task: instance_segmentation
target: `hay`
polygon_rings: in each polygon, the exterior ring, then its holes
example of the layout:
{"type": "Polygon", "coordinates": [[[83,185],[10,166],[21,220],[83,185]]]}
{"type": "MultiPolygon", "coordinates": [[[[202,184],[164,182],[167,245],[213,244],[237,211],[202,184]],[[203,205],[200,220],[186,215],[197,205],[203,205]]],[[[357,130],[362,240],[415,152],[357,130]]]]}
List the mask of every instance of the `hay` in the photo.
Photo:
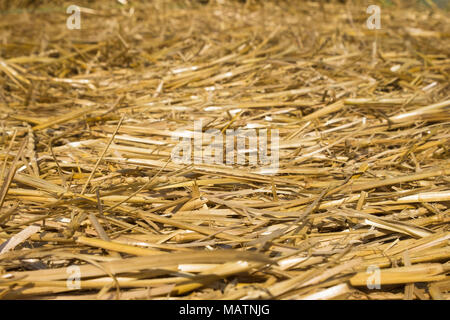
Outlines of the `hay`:
{"type": "Polygon", "coordinates": [[[313,299],[449,299],[450,150],[449,39],[449,13],[438,8],[407,6],[399,1],[384,3],[381,30],[366,29],[366,1],[340,3],[280,1],[211,1],[207,5],[194,1],[130,1],[125,6],[113,1],[81,4],[81,30],[66,29],[66,3],[13,1],[3,5],[0,26],[0,172],[0,297],[4,299],[313,299]],[[269,154],[279,153],[278,172],[259,165],[175,162],[172,153],[178,142],[173,135],[195,138],[194,120],[202,120],[205,140],[196,146],[206,151],[211,137],[206,129],[226,130],[244,128],[279,130],[279,146],[269,154]]]}

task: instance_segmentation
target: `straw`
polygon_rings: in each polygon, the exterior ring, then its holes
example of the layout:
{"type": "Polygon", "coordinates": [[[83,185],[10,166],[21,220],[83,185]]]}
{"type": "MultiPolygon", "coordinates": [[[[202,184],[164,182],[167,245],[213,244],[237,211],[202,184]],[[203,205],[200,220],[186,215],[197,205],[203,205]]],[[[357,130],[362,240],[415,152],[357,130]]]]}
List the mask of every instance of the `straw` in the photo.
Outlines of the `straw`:
{"type": "Polygon", "coordinates": [[[436,6],[421,6],[419,1],[374,2],[381,7],[381,29],[368,29],[367,1],[226,1],[157,0],[153,1],[80,1],[81,29],[68,29],[65,2],[44,0],[38,3],[14,0],[0,3],[0,284],[0,298],[5,299],[397,299],[449,299],[450,219],[450,139],[449,34],[448,12],[436,6]]]}

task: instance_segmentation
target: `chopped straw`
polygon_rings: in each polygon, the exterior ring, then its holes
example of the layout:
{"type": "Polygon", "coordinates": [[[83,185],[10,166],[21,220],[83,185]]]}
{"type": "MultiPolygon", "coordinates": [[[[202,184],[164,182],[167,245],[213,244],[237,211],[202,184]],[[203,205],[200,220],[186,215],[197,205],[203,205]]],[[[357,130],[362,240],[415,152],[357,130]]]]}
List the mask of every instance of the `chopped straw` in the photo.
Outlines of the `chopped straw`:
{"type": "Polygon", "coordinates": [[[380,1],[382,29],[367,29],[367,1],[255,1],[129,1],[77,1],[81,11],[81,29],[67,29],[66,6],[62,1],[9,1],[0,3],[0,299],[346,299],[450,299],[450,215],[450,25],[447,10],[404,1],[380,1]],[[279,157],[276,167],[262,163],[261,144],[247,143],[238,155],[225,148],[225,141],[239,129],[253,129],[268,136],[267,158],[279,157]],[[177,150],[188,145],[188,157],[176,162],[177,150]]]}

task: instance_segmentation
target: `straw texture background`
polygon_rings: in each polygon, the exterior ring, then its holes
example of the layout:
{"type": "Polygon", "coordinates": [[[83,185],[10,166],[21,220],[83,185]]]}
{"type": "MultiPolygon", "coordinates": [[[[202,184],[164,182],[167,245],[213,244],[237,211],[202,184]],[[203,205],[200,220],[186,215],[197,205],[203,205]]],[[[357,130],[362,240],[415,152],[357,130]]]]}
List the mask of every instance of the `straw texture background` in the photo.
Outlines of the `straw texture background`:
{"type": "Polygon", "coordinates": [[[0,4],[0,297],[6,299],[449,299],[450,215],[450,115],[449,75],[450,29],[449,13],[427,1],[414,7],[400,1],[381,1],[381,30],[366,28],[368,1],[208,1],[130,1],[124,5],[117,1],[77,2],[81,9],[81,30],[69,30],[66,26],[68,1],[5,1],[0,4]],[[173,162],[170,154],[178,142],[171,137],[174,131],[192,135],[194,120],[202,120],[205,129],[259,128],[279,131],[279,171],[270,176],[260,166],[173,162]]]}

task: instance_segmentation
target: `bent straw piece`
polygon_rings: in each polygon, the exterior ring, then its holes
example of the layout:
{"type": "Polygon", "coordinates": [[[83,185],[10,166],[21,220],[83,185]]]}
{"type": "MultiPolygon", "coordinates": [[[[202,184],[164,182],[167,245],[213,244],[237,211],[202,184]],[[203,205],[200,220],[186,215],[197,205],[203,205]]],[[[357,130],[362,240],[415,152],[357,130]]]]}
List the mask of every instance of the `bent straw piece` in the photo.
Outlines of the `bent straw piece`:
{"type": "Polygon", "coordinates": [[[432,232],[423,228],[417,226],[398,223],[394,223],[374,218],[365,218],[362,223],[378,228],[392,231],[400,233],[409,235],[415,237],[426,237],[432,234],[432,232]]]}
{"type": "MultiPolygon", "coordinates": [[[[4,14],[0,26],[0,34],[26,19],[27,28],[20,27],[0,44],[4,64],[0,71],[0,176],[5,178],[30,127],[48,126],[34,131],[30,147],[36,151],[36,162],[31,169],[29,155],[19,155],[16,166],[20,166],[6,191],[0,214],[0,242],[19,236],[36,224],[42,229],[26,239],[24,250],[12,250],[0,256],[0,297],[35,299],[115,299],[120,285],[120,299],[357,299],[448,298],[446,280],[434,281],[449,272],[429,276],[423,285],[410,285],[403,295],[405,283],[385,286],[375,292],[351,285],[350,278],[370,267],[391,268],[411,264],[444,264],[450,259],[448,198],[450,122],[446,46],[447,25],[442,14],[430,15],[411,6],[395,8],[383,20],[383,31],[358,30],[344,23],[340,11],[359,18],[358,10],[334,0],[327,4],[327,20],[315,1],[305,1],[300,8],[292,1],[247,1],[247,6],[231,0],[224,5],[212,0],[206,7],[194,1],[184,1],[182,6],[164,6],[162,0],[133,2],[133,18],[107,1],[96,3],[95,12],[106,26],[121,25],[120,33],[97,32],[99,19],[82,19],[83,34],[63,28],[44,28],[44,43],[35,40],[35,31],[48,14],[23,7],[20,14],[4,14]],[[194,139],[193,123],[202,120],[202,155],[243,156],[245,163],[206,163],[197,154],[196,163],[171,161],[173,151],[188,156],[187,142],[194,139]],[[235,134],[229,144],[211,132],[224,129],[256,131],[260,146],[249,140],[240,151],[235,134]],[[389,29],[396,29],[404,16],[415,16],[407,21],[417,32],[409,32],[409,46],[402,37],[389,38],[389,29]],[[265,258],[274,258],[280,265],[226,256],[254,250],[265,258]],[[80,290],[67,288],[70,265],[81,267],[80,290]],[[423,36],[436,25],[443,26],[440,38],[423,36]],[[272,169],[262,163],[276,152],[280,158],[272,169]],[[316,32],[311,40],[303,32],[313,25],[316,32]],[[279,146],[274,143],[270,137],[277,129],[279,146]],[[25,279],[11,272],[32,272],[25,279]],[[117,125],[123,114],[126,118],[118,130],[117,125]],[[220,28],[214,23],[221,12],[220,28]],[[360,264],[348,268],[359,257],[360,264]],[[338,34],[332,26],[342,25],[338,34]]],[[[8,10],[16,11],[17,0],[9,1],[8,10]]],[[[56,20],[65,19],[63,9],[56,20]]]]}

